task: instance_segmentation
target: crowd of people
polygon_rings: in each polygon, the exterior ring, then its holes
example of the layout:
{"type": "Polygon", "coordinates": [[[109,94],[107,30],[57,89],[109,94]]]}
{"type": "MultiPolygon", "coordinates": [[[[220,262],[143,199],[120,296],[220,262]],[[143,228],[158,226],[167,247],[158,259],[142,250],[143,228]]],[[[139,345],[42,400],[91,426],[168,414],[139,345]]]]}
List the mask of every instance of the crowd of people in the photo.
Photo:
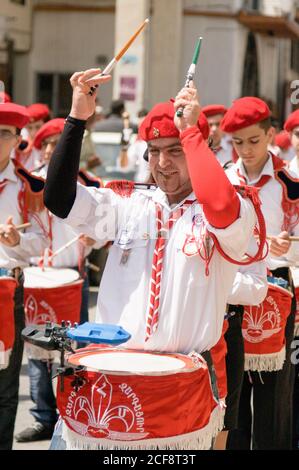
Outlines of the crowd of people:
{"type": "MultiPolygon", "coordinates": [[[[33,424],[15,436],[20,443],[52,438],[51,449],[121,448],[244,449],[299,449],[299,366],[293,358],[293,340],[299,333],[299,314],[296,302],[299,262],[299,110],[293,111],[286,119],[281,132],[274,128],[270,109],[265,101],[256,97],[241,97],[228,108],[219,103],[201,107],[195,83],[181,89],[174,100],[156,104],[150,111],[141,110],[136,125],[131,123],[120,99],[113,103],[109,117],[99,119],[98,97],[110,76],[100,76],[97,68],[72,75],[73,100],[69,115],[64,118],[53,118],[46,104],[36,103],[26,107],[12,102],[8,95],[2,96],[0,113],[0,449],[12,449],[23,351],[22,328],[29,322],[43,324],[50,318],[26,290],[28,267],[59,277],[59,272],[69,269],[80,282],[79,323],[88,322],[89,279],[87,258],[93,250],[105,249],[108,255],[99,290],[96,317],[96,323],[120,325],[132,335],[121,347],[131,351],[184,356],[192,359],[195,374],[166,374],[163,397],[153,391],[154,406],[148,410],[138,394],[143,415],[143,432],[139,434],[138,419],[126,421],[126,412],[138,418],[128,406],[128,396],[119,396],[119,412],[107,421],[101,415],[98,421],[89,414],[68,409],[69,397],[79,391],[86,402],[89,393],[111,387],[111,398],[123,384],[105,380],[101,387],[97,385],[100,374],[93,380],[82,372],[80,386],[74,385],[74,377],[57,398],[52,386],[53,357],[39,348],[27,348],[33,424]],[[112,182],[102,181],[94,172],[102,163],[92,140],[93,132],[119,132],[122,152],[115,164],[124,179],[112,182]],[[124,181],[129,170],[135,173],[135,181],[124,181]],[[183,116],[178,116],[177,109],[183,109],[183,116]],[[106,223],[100,222],[104,210],[106,223]]],[[[103,407],[95,401],[105,398],[93,396],[93,407],[103,407]]],[[[133,391],[144,381],[138,379],[132,386],[133,391]]]]}

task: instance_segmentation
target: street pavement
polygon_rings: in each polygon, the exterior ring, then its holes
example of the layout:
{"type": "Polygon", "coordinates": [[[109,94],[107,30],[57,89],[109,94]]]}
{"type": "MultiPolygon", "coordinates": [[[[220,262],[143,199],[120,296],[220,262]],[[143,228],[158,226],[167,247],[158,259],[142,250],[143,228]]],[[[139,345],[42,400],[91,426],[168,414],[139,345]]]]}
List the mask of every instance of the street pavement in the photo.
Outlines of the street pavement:
{"type": "MultiPolygon", "coordinates": [[[[33,405],[30,399],[28,371],[28,362],[26,354],[24,352],[21,374],[20,378],[19,401],[18,409],[15,426],[15,434],[19,433],[32,424],[35,421],[29,412],[29,410],[33,405]]],[[[46,440],[29,443],[19,443],[14,440],[13,450],[47,450],[49,447],[50,441],[46,440]]],[[[97,287],[90,287],[89,308],[89,320],[94,322],[98,289],[97,287]]],[[[56,390],[56,380],[54,380],[53,386],[56,390]]]]}

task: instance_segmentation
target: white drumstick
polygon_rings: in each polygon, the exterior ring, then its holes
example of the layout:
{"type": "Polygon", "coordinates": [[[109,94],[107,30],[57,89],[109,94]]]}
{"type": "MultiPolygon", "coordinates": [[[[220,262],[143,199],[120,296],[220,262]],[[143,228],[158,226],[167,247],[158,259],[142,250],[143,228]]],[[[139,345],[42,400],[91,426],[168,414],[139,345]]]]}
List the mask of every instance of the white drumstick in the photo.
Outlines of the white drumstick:
{"type": "MultiPolygon", "coordinates": [[[[297,236],[291,236],[288,238],[284,240],[287,240],[291,242],[297,242],[299,241],[299,237],[297,236]]],[[[267,241],[268,240],[272,240],[272,238],[276,238],[276,237],[269,235],[270,236],[266,236],[267,241]]]]}
{"type": "Polygon", "coordinates": [[[57,250],[50,256],[49,255],[49,260],[51,260],[56,256],[72,245],[79,240],[80,236],[81,235],[78,235],[67,243],[57,250]]]}

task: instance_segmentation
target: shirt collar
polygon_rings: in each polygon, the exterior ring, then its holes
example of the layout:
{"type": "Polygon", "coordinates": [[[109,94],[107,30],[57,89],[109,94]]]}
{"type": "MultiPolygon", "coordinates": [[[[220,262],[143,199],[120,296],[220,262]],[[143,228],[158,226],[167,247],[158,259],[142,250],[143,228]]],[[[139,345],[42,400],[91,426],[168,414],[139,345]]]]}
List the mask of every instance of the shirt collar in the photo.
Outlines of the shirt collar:
{"type": "Polygon", "coordinates": [[[196,198],[194,192],[191,193],[179,203],[172,207],[169,204],[168,199],[165,193],[159,188],[157,188],[157,189],[153,195],[152,198],[153,201],[160,204],[161,206],[165,208],[169,211],[173,211],[182,205],[183,205],[184,201],[189,200],[195,200],[196,198]]]}
{"type": "Polygon", "coordinates": [[[0,173],[0,181],[4,180],[4,179],[17,183],[18,179],[16,174],[13,162],[10,159],[8,164],[5,169],[1,172],[0,173]]]}
{"type": "MultiPolygon", "coordinates": [[[[272,177],[273,178],[275,177],[273,165],[273,162],[270,154],[269,153],[269,157],[263,168],[261,172],[257,178],[247,183],[251,185],[259,181],[262,176],[267,175],[272,177]]],[[[239,158],[237,162],[236,161],[236,166],[242,176],[243,176],[247,179],[247,174],[245,168],[241,159],[239,158]]]]}

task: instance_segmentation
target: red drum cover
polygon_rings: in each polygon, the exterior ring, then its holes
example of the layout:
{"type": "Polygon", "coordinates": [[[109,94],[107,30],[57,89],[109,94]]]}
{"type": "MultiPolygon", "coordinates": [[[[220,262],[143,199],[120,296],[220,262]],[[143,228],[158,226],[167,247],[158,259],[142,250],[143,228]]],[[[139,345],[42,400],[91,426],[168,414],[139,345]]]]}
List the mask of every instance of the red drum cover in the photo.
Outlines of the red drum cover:
{"type": "Polygon", "coordinates": [[[27,287],[24,290],[24,297],[26,321],[26,325],[34,324],[35,325],[42,325],[49,321],[56,323],[59,323],[63,320],[68,320],[72,323],[79,322],[82,296],[82,285],[83,281],[81,280],[72,284],[49,288],[27,287]]]}
{"type": "MultiPolygon", "coordinates": [[[[64,430],[63,435],[67,443],[67,448],[80,449],[129,449],[170,448],[179,449],[209,448],[212,439],[222,427],[223,414],[212,394],[209,373],[205,363],[202,359],[196,366],[188,356],[157,354],[165,357],[186,358],[186,366],[181,373],[178,369],[172,373],[154,372],[151,376],[147,371],[146,375],[129,372],[107,372],[84,370],[76,372],[77,381],[74,376],[64,377],[64,392],[60,391],[60,382],[57,388],[57,405],[63,421],[64,430]]],[[[125,350],[128,355],[127,363],[130,368],[130,354],[133,350],[125,350]]],[[[133,351],[134,355],[139,354],[152,354],[144,351],[133,351]]],[[[102,349],[100,353],[104,354],[112,351],[102,349]]],[[[82,358],[82,349],[79,354],[82,358]]]]}
{"type": "Polygon", "coordinates": [[[8,367],[9,357],[14,344],[15,336],[14,306],[14,297],[17,284],[16,279],[3,277],[0,280],[0,369],[8,367]]]}
{"type": "Polygon", "coordinates": [[[257,306],[245,306],[244,311],[242,327],[242,332],[244,340],[245,358],[245,370],[260,371],[272,371],[282,369],[285,358],[285,328],[288,316],[290,313],[292,299],[292,295],[288,290],[273,284],[269,283],[267,295],[264,301],[257,306]]]}

